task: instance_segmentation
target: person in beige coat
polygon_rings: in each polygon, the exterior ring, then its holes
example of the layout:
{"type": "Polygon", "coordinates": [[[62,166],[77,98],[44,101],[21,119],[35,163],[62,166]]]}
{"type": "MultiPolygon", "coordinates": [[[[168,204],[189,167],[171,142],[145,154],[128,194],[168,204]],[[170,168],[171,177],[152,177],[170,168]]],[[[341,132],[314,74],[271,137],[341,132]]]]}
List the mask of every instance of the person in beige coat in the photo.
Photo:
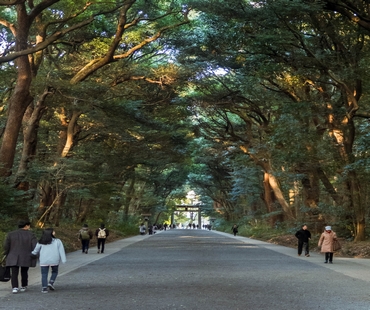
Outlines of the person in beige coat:
{"type": "Polygon", "coordinates": [[[322,233],[317,246],[321,247],[321,253],[325,253],[325,263],[333,263],[333,244],[337,237],[336,232],[332,231],[331,226],[326,226],[324,232],[322,233]]]}

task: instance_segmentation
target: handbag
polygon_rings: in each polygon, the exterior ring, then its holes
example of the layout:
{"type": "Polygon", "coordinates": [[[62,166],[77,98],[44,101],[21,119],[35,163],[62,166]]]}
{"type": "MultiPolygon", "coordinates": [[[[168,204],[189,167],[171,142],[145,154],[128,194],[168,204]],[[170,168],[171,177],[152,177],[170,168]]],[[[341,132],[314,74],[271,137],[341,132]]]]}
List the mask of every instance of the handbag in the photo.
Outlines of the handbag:
{"type": "Polygon", "coordinates": [[[5,262],[6,258],[5,254],[1,262],[0,263],[0,282],[8,282],[10,279],[11,278],[10,267],[6,267],[6,263],[5,262]]]}
{"type": "Polygon", "coordinates": [[[334,240],[333,243],[333,251],[337,251],[341,249],[341,245],[339,241],[340,240],[334,240]]]}

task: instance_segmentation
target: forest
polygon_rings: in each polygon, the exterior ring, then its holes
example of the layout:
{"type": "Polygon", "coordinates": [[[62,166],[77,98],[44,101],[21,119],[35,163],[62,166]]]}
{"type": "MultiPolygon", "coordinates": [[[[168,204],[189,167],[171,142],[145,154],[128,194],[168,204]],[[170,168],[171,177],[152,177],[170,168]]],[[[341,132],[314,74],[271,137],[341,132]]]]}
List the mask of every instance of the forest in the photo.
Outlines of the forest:
{"type": "Polygon", "coordinates": [[[111,226],[137,225],[145,214],[151,223],[168,221],[177,205],[194,203],[186,194],[193,190],[202,210],[202,216],[215,219],[215,223],[237,223],[241,225],[262,225],[270,228],[295,227],[307,222],[312,231],[319,232],[328,223],[345,237],[355,241],[363,241],[368,237],[367,224],[370,218],[370,167],[369,163],[370,129],[370,4],[363,0],[94,0],[0,0],[0,221],[13,224],[18,218],[29,218],[35,226],[106,222],[111,226]]]}

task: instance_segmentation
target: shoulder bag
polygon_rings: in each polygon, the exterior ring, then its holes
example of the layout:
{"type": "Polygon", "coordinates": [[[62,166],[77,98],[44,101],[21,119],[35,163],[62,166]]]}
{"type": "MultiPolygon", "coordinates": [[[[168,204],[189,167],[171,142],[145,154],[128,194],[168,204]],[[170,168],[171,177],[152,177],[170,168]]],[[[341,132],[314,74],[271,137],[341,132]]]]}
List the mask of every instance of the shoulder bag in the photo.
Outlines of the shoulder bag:
{"type": "Polygon", "coordinates": [[[4,254],[3,258],[0,263],[0,282],[7,282],[9,281],[11,277],[10,272],[10,267],[6,267],[6,257],[4,254]]]}

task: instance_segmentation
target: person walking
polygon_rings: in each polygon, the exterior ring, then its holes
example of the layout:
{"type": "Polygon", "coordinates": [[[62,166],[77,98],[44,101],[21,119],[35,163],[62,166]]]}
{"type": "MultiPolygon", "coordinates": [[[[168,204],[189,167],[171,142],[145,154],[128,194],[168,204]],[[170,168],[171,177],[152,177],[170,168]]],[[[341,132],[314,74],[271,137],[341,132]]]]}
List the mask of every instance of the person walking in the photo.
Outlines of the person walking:
{"type": "Polygon", "coordinates": [[[95,231],[95,235],[97,238],[97,249],[98,249],[97,253],[104,253],[105,245],[106,238],[109,236],[109,232],[106,228],[104,223],[101,223],[100,227],[95,231]],[[100,250],[101,247],[101,252],[100,250]]]}
{"type": "Polygon", "coordinates": [[[4,253],[6,256],[6,266],[10,267],[11,273],[11,277],[12,293],[25,292],[27,288],[28,284],[28,272],[30,267],[35,267],[37,262],[36,258],[32,258],[30,255],[31,251],[35,248],[37,241],[36,237],[30,230],[30,225],[31,225],[29,221],[18,221],[18,230],[13,231],[8,234],[5,240],[4,245],[4,253]],[[21,274],[21,286],[19,289],[19,282],[18,278],[19,274],[19,270],[21,274]]]}
{"type": "Polygon", "coordinates": [[[41,271],[42,293],[48,293],[48,289],[54,291],[55,289],[54,284],[57,277],[60,262],[66,263],[66,256],[63,244],[61,240],[55,237],[55,232],[53,228],[47,228],[43,231],[42,235],[31,254],[36,257],[39,255],[39,260],[41,271]],[[51,277],[48,283],[48,274],[51,267],[51,277]]]}
{"type": "Polygon", "coordinates": [[[305,252],[305,256],[307,257],[311,256],[309,254],[309,241],[311,238],[311,233],[308,231],[307,226],[308,225],[302,225],[300,230],[296,232],[295,236],[298,240],[298,256],[301,256],[303,248],[304,248],[305,252]]]}
{"type": "Polygon", "coordinates": [[[146,233],[146,225],[145,227],[144,223],[140,223],[142,224],[139,226],[139,231],[140,235],[145,235],[146,233]]]}
{"type": "Polygon", "coordinates": [[[84,224],[82,228],[79,232],[79,237],[77,238],[81,241],[82,249],[82,253],[88,254],[89,245],[90,241],[93,237],[93,234],[91,230],[89,229],[87,224],[84,224]]]}
{"type": "Polygon", "coordinates": [[[325,253],[325,263],[333,263],[333,246],[334,240],[337,240],[337,236],[335,232],[333,231],[332,230],[331,226],[326,226],[324,231],[321,235],[318,244],[319,247],[321,247],[321,253],[325,253]]]}
{"type": "Polygon", "coordinates": [[[234,235],[235,237],[238,232],[238,227],[235,223],[232,228],[232,231],[234,235]]]}

